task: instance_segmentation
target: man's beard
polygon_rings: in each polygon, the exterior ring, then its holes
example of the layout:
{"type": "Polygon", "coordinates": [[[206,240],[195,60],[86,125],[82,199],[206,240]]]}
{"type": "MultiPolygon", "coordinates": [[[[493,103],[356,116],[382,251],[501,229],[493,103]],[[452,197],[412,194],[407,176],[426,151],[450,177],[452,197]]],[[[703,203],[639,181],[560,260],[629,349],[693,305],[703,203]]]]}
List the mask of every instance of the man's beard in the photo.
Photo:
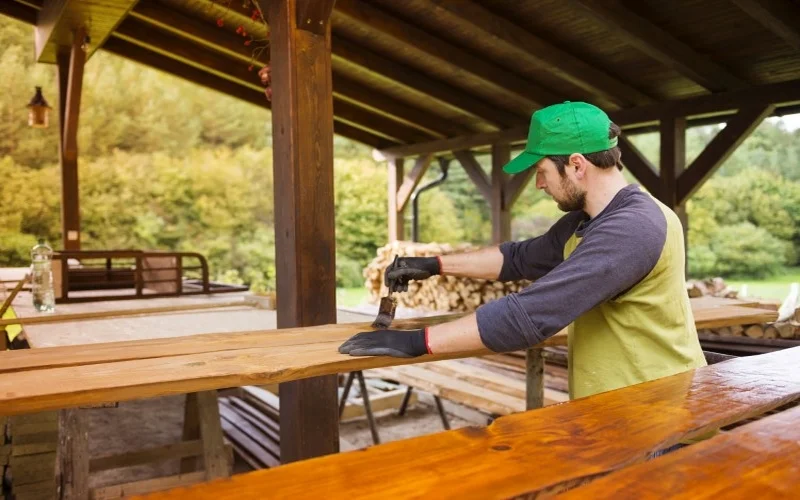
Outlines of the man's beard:
{"type": "Polygon", "coordinates": [[[565,212],[583,210],[585,206],[586,195],[586,191],[580,191],[578,187],[573,184],[566,175],[561,177],[560,184],[565,198],[562,200],[555,200],[559,209],[565,212]]]}

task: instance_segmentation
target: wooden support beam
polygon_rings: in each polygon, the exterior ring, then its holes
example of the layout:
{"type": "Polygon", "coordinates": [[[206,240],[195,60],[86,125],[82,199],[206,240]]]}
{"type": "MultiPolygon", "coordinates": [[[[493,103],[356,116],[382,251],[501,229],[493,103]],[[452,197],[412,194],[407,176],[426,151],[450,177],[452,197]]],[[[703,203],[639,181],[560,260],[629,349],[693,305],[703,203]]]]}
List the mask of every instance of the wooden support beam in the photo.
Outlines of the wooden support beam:
{"type": "Polygon", "coordinates": [[[398,212],[403,212],[410,199],[412,194],[427,171],[430,165],[432,158],[431,154],[418,157],[411,171],[405,177],[402,184],[397,191],[397,207],[398,212]]]}
{"type": "Polygon", "coordinates": [[[490,9],[473,0],[460,0],[448,2],[434,2],[421,1],[414,4],[418,15],[428,14],[437,18],[455,18],[495,42],[502,44],[505,49],[518,55],[521,60],[534,67],[541,68],[578,87],[591,95],[597,95],[615,107],[629,107],[633,105],[653,104],[654,99],[625,82],[586,62],[532,32],[497,14],[490,9]]]}
{"type": "Polygon", "coordinates": [[[677,192],[677,180],[686,168],[686,118],[666,117],[661,121],[660,130],[660,175],[661,187],[660,194],[657,195],[661,201],[674,210],[679,207],[677,192]]]}
{"type": "MultiPolygon", "coordinates": [[[[103,49],[112,53],[155,69],[258,106],[270,110],[269,102],[264,97],[263,90],[253,86],[245,86],[228,78],[224,78],[194,66],[176,60],[127,40],[120,38],[115,35],[106,42],[103,49]]],[[[343,122],[335,122],[334,127],[335,132],[340,135],[374,147],[379,147],[396,142],[360,129],[348,125],[343,122]]],[[[232,74],[237,74],[237,70],[231,69],[232,74]]]]}
{"type": "Polygon", "coordinates": [[[506,191],[505,196],[509,211],[514,205],[519,197],[530,181],[534,178],[536,169],[534,168],[530,168],[512,176],[507,180],[506,187],[506,191]]]}
{"type": "MultiPolygon", "coordinates": [[[[335,243],[333,189],[333,110],[331,66],[330,24],[325,22],[326,29],[322,35],[297,29],[297,0],[276,0],[269,3],[268,12],[271,28],[270,47],[274,94],[272,107],[275,192],[275,215],[277,292],[281,299],[278,308],[278,328],[336,323],[335,243]]],[[[284,383],[280,387],[281,462],[284,463],[339,452],[337,376],[329,375],[284,383]]]]}
{"type": "Polygon", "coordinates": [[[490,203],[492,215],[492,242],[496,244],[511,240],[511,214],[510,205],[507,199],[507,176],[502,169],[510,160],[510,149],[508,145],[502,144],[496,144],[492,146],[491,155],[492,162],[491,181],[491,201],[490,203]]]}
{"type": "MultiPolygon", "coordinates": [[[[657,104],[607,112],[610,118],[626,132],[633,133],[642,128],[657,125],[663,117],[686,117],[690,126],[692,121],[718,116],[720,122],[725,120],[725,116],[735,114],[739,108],[746,106],[772,103],[777,107],[786,107],[800,104],[800,79],[786,82],[751,87],[747,89],[662,102],[657,104]]],[[[514,144],[524,142],[528,133],[528,125],[522,125],[500,131],[479,133],[467,136],[436,140],[425,143],[399,146],[384,149],[379,152],[386,157],[404,157],[445,152],[457,149],[469,149],[499,143],[507,143],[514,144]]]]}
{"type": "Polygon", "coordinates": [[[743,109],[728,121],[724,129],[718,133],[686,170],[682,172],[677,181],[677,203],[681,204],[688,200],[702,184],[735,150],[763,120],[767,116],[772,113],[774,106],[770,105],[754,105],[743,109]]]}
{"type": "Polygon", "coordinates": [[[544,364],[543,349],[539,347],[533,347],[526,350],[526,410],[532,410],[544,407],[544,364]]]}
{"type": "Polygon", "coordinates": [[[659,198],[662,192],[659,177],[656,169],[633,144],[629,140],[624,134],[619,137],[619,146],[622,154],[621,159],[624,166],[635,176],[639,183],[647,189],[650,193],[659,198]]]}
{"type": "Polygon", "coordinates": [[[5,1],[0,7],[0,13],[25,23],[35,25],[37,21],[38,13],[38,9],[13,1],[5,1]]]}
{"type": "Polygon", "coordinates": [[[84,35],[91,39],[83,56],[88,60],[97,48],[101,46],[122,19],[126,16],[137,0],[44,0],[38,15],[34,34],[35,56],[38,63],[55,63],[57,54],[63,47],[71,45],[76,34],[80,31],[79,46],[84,42],[84,35]]]}
{"type": "Polygon", "coordinates": [[[388,242],[401,241],[405,239],[405,234],[404,219],[403,215],[404,211],[398,201],[399,193],[399,187],[402,185],[404,176],[404,158],[388,159],[388,203],[389,207],[388,220],[388,242]]]}
{"type": "Polygon", "coordinates": [[[747,83],[710,59],[700,54],[688,45],[672,36],[669,32],[625,7],[614,8],[609,6],[607,2],[600,0],[568,0],[572,5],[604,25],[612,36],[618,36],[637,49],[679,72],[705,89],[716,92],[745,88],[747,83]]]}
{"type": "Polygon", "coordinates": [[[787,0],[731,0],[752,18],[779,37],[796,50],[800,50],[800,9],[787,0]]]}
{"type": "Polygon", "coordinates": [[[381,114],[376,114],[366,109],[346,101],[334,99],[334,112],[337,119],[363,129],[373,134],[378,135],[397,142],[408,143],[425,142],[435,137],[429,133],[396,121],[381,114]]]}
{"type": "Polygon", "coordinates": [[[77,136],[78,131],[83,78],[86,55],[81,48],[84,31],[78,29],[67,52],[59,53],[57,59],[59,74],[59,94],[60,140],[61,186],[61,205],[62,245],[65,250],[80,250],[80,221],[77,136]]]}
{"type": "Polygon", "coordinates": [[[69,409],[60,411],[59,433],[60,437],[59,444],[59,469],[61,473],[61,483],[60,487],[63,499],[88,500],[89,496],[89,455],[87,414],[85,410],[75,409],[69,409]]]}
{"type": "Polygon", "coordinates": [[[459,150],[452,152],[458,160],[475,186],[487,202],[491,202],[492,194],[491,182],[481,166],[470,151],[466,150],[459,150]]]}
{"type": "MultiPolygon", "coordinates": [[[[497,91],[512,94],[530,108],[539,107],[561,101],[563,97],[534,82],[525,79],[493,63],[489,62],[419,28],[366,3],[355,0],[338,0],[332,17],[335,23],[356,22],[397,41],[420,53],[436,59],[442,64],[494,87],[497,91]]],[[[528,116],[531,109],[524,109],[522,117],[528,116]]]]}
{"type": "Polygon", "coordinates": [[[335,0],[297,0],[296,13],[296,24],[299,29],[307,30],[318,35],[324,35],[328,27],[335,0]]]}
{"type": "Polygon", "coordinates": [[[206,480],[211,480],[223,477],[228,477],[230,473],[220,420],[219,405],[216,391],[205,391],[196,394],[197,400],[198,420],[203,453],[203,463],[206,480]]]}

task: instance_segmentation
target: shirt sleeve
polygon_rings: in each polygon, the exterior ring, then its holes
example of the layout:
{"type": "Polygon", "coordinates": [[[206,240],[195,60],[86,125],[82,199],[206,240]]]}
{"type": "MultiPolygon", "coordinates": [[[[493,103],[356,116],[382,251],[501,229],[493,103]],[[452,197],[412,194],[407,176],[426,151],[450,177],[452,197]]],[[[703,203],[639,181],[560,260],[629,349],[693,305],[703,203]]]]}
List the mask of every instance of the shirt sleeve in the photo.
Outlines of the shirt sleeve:
{"type": "Polygon", "coordinates": [[[583,239],[569,257],[544,276],[517,294],[512,294],[484,305],[475,312],[482,342],[494,352],[507,352],[526,348],[539,343],[561,330],[586,311],[627,291],[649,274],[659,259],[666,240],[666,219],[661,211],[656,215],[630,212],[608,217],[587,231],[583,239]]]}
{"type": "Polygon", "coordinates": [[[537,237],[517,242],[506,242],[501,244],[499,248],[504,257],[504,261],[499,277],[499,281],[515,281],[523,279],[534,280],[539,279],[562,262],[565,243],[574,232],[584,217],[583,212],[570,212],[557,221],[547,232],[537,237]]]}

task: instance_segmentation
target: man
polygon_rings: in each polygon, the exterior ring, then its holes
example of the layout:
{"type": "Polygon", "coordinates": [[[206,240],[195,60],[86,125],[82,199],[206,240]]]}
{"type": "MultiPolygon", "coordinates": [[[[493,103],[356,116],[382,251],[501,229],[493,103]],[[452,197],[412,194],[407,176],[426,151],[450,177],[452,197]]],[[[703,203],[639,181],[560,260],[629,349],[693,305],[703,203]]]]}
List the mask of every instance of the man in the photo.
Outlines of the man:
{"type": "Polygon", "coordinates": [[[520,242],[509,242],[475,252],[428,258],[401,258],[385,272],[386,283],[395,291],[407,290],[408,282],[439,274],[506,281],[527,279],[535,281],[524,290],[479,307],[475,313],[445,324],[414,331],[382,330],[359,333],[341,345],[339,351],[353,355],[383,355],[407,357],[469,351],[485,347],[500,353],[535,346],[569,325],[569,360],[570,398],[578,398],[678,373],[706,364],[699,342],[685,285],[684,241],[681,224],[674,212],[634,184],[628,184],[621,173],[620,152],[617,143],[620,130],[601,109],[586,103],[567,102],[542,109],[532,115],[526,149],[503,168],[510,175],[535,167],[537,187],[552,197],[566,214],[543,235],[520,242]]]}

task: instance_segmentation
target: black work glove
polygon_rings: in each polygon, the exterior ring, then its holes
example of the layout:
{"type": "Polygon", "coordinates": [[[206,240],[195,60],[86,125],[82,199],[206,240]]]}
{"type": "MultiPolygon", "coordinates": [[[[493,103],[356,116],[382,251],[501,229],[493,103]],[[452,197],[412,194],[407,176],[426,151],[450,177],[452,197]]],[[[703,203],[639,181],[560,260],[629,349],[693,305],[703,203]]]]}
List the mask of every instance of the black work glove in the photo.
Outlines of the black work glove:
{"type": "Polygon", "coordinates": [[[390,265],[386,269],[384,277],[385,284],[389,289],[390,292],[403,292],[408,291],[408,284],[410,280],[423,280],[441,273],[440,261],[438,257],[399,257],[390,265]]]}
{"type": "Polygon", "coordinates": [[[407,358],[420,356],[428,353],[426,338],[426,328],[417,330],[378,330],[358,333],[343,343],[339,348],[340,353],[355,356],[387,356],[407,358]]]}

